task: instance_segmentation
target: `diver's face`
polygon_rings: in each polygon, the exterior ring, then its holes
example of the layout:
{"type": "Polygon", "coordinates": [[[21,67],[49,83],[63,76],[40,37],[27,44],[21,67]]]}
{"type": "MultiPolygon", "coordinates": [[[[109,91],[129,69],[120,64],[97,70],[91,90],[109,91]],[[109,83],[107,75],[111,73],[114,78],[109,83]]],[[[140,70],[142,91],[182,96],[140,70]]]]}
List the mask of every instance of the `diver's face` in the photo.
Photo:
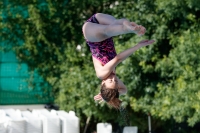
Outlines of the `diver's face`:
{"type": "Polygon", "coordinates": [[[113,89],[117,88],[118,80],[117,76],[113,73],[111,73],[107,78],[102,81],[102,83],[104,83],[107,88],[113,89]]]}

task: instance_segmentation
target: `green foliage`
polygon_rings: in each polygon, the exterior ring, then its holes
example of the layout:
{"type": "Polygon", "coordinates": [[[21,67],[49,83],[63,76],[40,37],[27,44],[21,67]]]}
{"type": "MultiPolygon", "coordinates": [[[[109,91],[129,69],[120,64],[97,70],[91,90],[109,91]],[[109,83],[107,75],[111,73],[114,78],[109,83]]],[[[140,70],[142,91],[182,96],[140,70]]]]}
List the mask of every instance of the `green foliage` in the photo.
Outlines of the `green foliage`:
{"type": "Polygon", "coordinates": [[[141,110],[147,113],[150,112],[154,116],[160,118],[164,120],[168,119],[173,118],[178,122],[187,121],[190,126],[194,126],[198,122],[200,121],[199,112],[199,107],[197,103],[199,102],[199,57],[198,57],[200,41],[199,40],[199,17],[198,19],[199,6],[193,1],[177,2],[179,1],[161,1],[159,0],[154,4],[158,6],[156,7],[157,13],[160,17],[156,18],[158,23],[154,33],[152,36],[157,40],[157,44],[153,47],[147,48],[138,52],[141,59],[137,67],[132,68],[140,71],[132,79],[139,79],[136,86],[132,87],[137,88],[136,92],[130,92],[135,95],[131,97],[131,105],[136,111],[141,110]],[[137,95],[134,94],[139,94],[139,98],[137,95]],[[140,91],[143,90],[143,93],[140,91]]]}
{"type": "Polygon", "coordinates": [[[42,0],[38,1],[34,0],[5,0],[0,2],[0,21],[0,39],[3,45],[0,48],[4,50],[14,50],[21,61],[25,62],[29,65],[30,71],[36,69],[53,88],[55,96],[55,102],[63,109],[67,111],[71,110],[75,110],[80,118],[83,127],[87,117],[92,117],[94,122],[105,121],[119,122],[119,112],[102,104],[94,103],[93,96],[99,92],[99,87],[100,81],[96,77],[92,62],[91,55],[83,37],[81,28],[86,19],[96,12],[102,12],[111,14],[117,18],[127,18],[146,27],[147,32],[143,38],[132,34],[124,35],[114,38],[117,52],[120,52],[134,45],[139,41],[147,38],[156,40],[155,44],[139,50],[132,56],[122,63],[117,68],[117,73],[128,87],[128,94],[122,97],[123,105],[127,107],[132,125],[138,125],[143,133],[147,128],[147,113],[151,113],[152,117],[156,118],[154,122],[154,128],[161,126],[164,122],[160,123],[160,119],[164,120],[175,119],[177,123],[187,121],[191,127],[200,121],[199,107],[200,97],[199,86],[200,88],[199,75],[200,71],[199,66],[200,41],[199,37],[200,33],[199,16],[200,9],[199,0],[185,0],[181,1],[167,0],[157,0],[153,2],[150,0],[137,0],[133,1],[129,0],[124,1],[106,0],[99,1],[95,0],[82,0],[84,1],[66,0],[42,0]]]}

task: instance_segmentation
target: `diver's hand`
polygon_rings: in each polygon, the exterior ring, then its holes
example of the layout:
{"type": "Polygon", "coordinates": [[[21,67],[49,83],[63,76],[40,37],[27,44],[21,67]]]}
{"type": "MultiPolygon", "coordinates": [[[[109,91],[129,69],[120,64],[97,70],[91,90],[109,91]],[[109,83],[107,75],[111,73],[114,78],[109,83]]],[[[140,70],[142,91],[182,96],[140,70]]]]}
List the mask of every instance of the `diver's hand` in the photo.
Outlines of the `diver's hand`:
{"type": "Polygon", "coordinates": [[[98,102],[100,103],[104,101],[100,93],[98,95],[94,96],[94,100],[96,101],[100,101],[98,102]]]}
{"type": "Polygon", "coordinates": [[[141,46],[142,47],[147,46],[155,42],[154,40],[144,40],[140,41],[137,45],[141,46]]]}

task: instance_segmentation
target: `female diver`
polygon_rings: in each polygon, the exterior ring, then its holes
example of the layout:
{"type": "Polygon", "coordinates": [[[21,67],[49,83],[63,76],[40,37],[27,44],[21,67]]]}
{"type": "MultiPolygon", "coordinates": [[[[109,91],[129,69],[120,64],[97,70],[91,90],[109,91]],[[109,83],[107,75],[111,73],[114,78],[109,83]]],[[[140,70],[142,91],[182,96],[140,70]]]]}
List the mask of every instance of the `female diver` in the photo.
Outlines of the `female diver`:
{"type": "Polygon", "coordinates": [[[106,101],[108,104],[115,108],[119,109],[121,102],[120,98],[119,100],[119,95],[126,94],[127,90],[126,86],[125,86],[121,80],[117,77],[115,69],[117,65],[123,61],[137,50],[142,47],[152,44],[155,40],[144,40],[140,42],[136,45],[118,54],[116,53],[113,40],[112,38],[113,36],[117,36],[122,34],[133,33],[140,35],[144,35],[146,31],[146,29],[142,26],[130,21],[126,19],[117,19],[110,15],[101,13],[96,13],[98,14],[95,14],[85,22],[82,28],[84,37],[85,37],[86,41],[90,48],[92,55],[93,62],[97,77],[102,80],[100,93],[98,95],[94,96],[94,100],[106,101]]]}

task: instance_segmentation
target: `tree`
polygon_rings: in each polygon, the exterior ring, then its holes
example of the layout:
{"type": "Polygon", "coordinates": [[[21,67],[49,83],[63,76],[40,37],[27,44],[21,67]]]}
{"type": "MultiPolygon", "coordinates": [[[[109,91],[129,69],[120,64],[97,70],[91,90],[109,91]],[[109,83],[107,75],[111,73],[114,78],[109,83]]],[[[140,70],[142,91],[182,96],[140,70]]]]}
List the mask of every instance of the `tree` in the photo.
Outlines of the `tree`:
{"type": "MultiPolygon", "coordinates": [[[[186,1],[182,2],[178,1],[161,1],[161,0],[154,3],[156,14],[161,17],[152,16],[152,21],[153,26],[157,21],[157,27],[151,26],[150,30],[153,34],[152,37],[156,38],[157,42],[156,46],[151,47],[140,51],[137,57],[141,57],[139,64],[133,68],[133,72],[138,76],[134,76],[131,78],[136,80],[132,88],[137,88],[130,99],[132,108],[136,110],[142,110],[147,113],[150,112],[154,116],[161,119],[166,120],[172,118],[179,122],[187,121],[190,126],[193,126],[200,121],[198,112],[199,108],[197,104],[199,95],[199,74],[198,65],[199,67],[198,54],[200,49],[198,47],[200,43],[198,38],[199,32],[199,7],[195,1],[186,1]],[[143,93],[140,91],[144,91],[143,93]]],[[[143,14],[149,13],[148,7],[143,14]]],[[[130,61],[138,60],[134,58],[130,61]]]]}

